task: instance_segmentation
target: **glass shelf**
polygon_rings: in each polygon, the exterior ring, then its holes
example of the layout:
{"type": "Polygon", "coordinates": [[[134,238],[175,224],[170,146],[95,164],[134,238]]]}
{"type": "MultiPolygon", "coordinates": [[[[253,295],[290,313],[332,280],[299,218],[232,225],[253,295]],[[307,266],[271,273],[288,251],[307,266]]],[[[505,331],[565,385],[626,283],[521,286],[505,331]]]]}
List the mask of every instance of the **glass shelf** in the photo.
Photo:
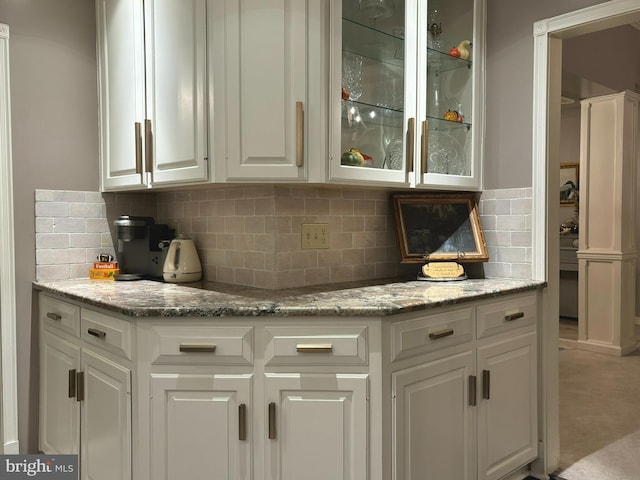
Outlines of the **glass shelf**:
{"type": "Polygon", "coordinates": [[[358,101],[342,100],[342,119],[352,126],[359,123],[364,126],[369,125],[374,125],[401,128],[404,120],[403,110],[382,105],[374,105],[358,101]]]}
{"type": "Polygon", "coordinates": [[[400,67],[404,67],[404,40],[401,36],[397,36],[360,23],[347,18],[342,18],[343,51],[344,51],[376,61],[386,63],[400,67]]]}
{"type": "Polygon", "coordinates": [[[427,120],[429,121],[429,129],[436,131],[454,131],[467,130],[467,131],[471,129],[471,124],[466,122],[460,122],[447,120],[437,117],[427,116],[427,120]]]}
{"type": "Polygon", "coordinates": [[[441,72],[445,72],[465,68],[470,70],[472,66],[472,61],[452,56],[447,53],[429,48],[427,50],[428,62],[430,66],[438,66],[441,72]]]}

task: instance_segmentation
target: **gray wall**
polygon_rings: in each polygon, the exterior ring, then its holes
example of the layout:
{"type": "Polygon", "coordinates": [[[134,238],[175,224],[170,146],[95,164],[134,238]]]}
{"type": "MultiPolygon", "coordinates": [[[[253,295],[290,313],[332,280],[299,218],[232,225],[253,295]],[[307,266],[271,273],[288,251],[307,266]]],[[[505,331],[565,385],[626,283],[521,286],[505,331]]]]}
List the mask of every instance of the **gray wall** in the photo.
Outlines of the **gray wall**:
{"type": "Polygon", "coordinates": [[[12,113],[12,137],[14,182],[16,263],[19,436],[21,452],[37,452],[37,360],[37,322],[31,318],[32,304],[32,282],[35,276],[34,189],[98,190],[98,129],[94,2],[90,0],[0,0],[0,22],[10,26],[10,70],[12,113]]]}
{"type": "Polygon", "coordinates": [[[532,187],[532,115],[533,93],[533,22],[604,2],[597,0],[487,0],[486,127],[483,179],[485,189],[532,187]]]}

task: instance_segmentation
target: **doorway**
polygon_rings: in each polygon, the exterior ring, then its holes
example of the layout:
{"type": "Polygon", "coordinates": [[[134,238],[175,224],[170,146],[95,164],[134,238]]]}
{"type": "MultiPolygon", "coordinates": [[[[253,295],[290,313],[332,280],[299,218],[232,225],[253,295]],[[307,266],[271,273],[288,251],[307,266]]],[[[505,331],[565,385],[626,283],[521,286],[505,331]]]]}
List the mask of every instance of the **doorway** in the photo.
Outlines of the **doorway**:
{"type": "Polygon", "coordinates": [[[547,281],[548,285],[543,306],[544,321],[541,332],[541,374],[542,432],[541,465],[536,465],[537,471],[552,472],[558,464],[559,454],[559,387],[558,383],[559,361],[558,353],[559,309],[559,237],[557,233],[560,222],[557,189],[560,179],[560,115],[562,74],[562,41],[569,38],[635,22],[640,21],[640,4],[626,0],[614,0],[534,23],[534,73],[533,164],[533,194],[535,207],[533,216],[534,254],[533,272],[534,278],[547,281]]]}

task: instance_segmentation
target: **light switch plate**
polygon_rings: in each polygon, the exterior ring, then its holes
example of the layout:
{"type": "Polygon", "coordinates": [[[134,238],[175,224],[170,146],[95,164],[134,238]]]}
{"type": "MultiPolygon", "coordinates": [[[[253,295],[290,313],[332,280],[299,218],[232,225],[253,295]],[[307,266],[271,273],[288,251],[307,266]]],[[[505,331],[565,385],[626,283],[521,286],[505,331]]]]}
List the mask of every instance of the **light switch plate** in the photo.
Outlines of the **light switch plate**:
{"type": "Polygon", "coordinates": [[[328,224],[302,224],[302,228],[301,249],[329,249],[329,228],[328,224]]]}

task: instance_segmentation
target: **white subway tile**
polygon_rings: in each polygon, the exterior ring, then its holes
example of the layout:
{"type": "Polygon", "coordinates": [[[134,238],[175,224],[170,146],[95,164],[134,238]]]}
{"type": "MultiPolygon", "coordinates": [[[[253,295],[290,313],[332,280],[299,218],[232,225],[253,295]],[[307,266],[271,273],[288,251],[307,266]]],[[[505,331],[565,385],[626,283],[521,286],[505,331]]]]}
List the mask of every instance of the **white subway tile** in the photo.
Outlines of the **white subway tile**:
{"type": "Polygon", "coordinates": [[[496,260],[499,262],[524,263],[526,260],[526,249],[523,247],[502,247],[497,250],[497,255],[496,260]]]}
{"type": "Polygon", "coordinates": [[[36,267],[36,281],[47,281],[69,279],[69,265],[40,265],[36,267]]]}
{"type": "Polygon", "coordinates": [[[45,217],[36,217],[35,222],[35,233],[53,233],[54,225],[54,219],[45,217]]]}
{"type": "Polygon", "coordinates": [[[36,202],[35,207],[35,213],[37,217],[69,217],[69,204],[65,202],[36,202]]]}
{"type": "Polygon", "coordinates": [[[518,199],[511,199],[511,213],[514,214],[528,214],[528,215],[532,214],[532,198],[522,198],[518,199]]]}
{"type": "Polygon", "coordinates": [[[479,206],[479,212],[481,216],[484,215],[488,215],[497,213],[496,212],[496,200],[494,199],[488,199],[486,200],[481,200],[479,206]]]}
{"type": "Polygon", "coordinates": [[[496,229],[505,231],[520,230],[524,230],[526,227],[526,216],[518,215],[498,215],[496,218],[496,229]]]}
{"type": "Polygon", "coordinates": [[[36,265],[51,265],[55,263],[55,251],[57,250],[51,249],[37,249],[36,252],[36,265]]]}
{"type": "Polygon", "coordinates": [[[79,218],[58,218],[54,220],[54,233],[84,233],[86,230],[86,223],[85,219],[79,218]]]}
{"type": "Polygon", "coordinates": [[[75,218],[103,218],[102,211],[102,204],[86,203],[69,203],[69,212],[68,216],[75,218]]]}
{"type": "Polygon", "coordinates": [[[511,276],[514,278],[528,279],[532,278],[532,267],[531,263],[514,263],[511,267],[511,276]]]}
{"type": "Polygon", "coordinates": [[[107,218],[90,218],[86,220],[86,233],[109,233],[109,224],[107,218]]]}
{"type": "Polygon", "coordinates": [[[94,233],[70,233],[69,236],[69,246],[79,248],[83,247],[86,248],[94,248],[98,245],[100,245],[101,238],[100,234],[94,233]]]}
{"type": "Polygon", "coordinates": [[[36,249],[47,248],[54,248],[58,249],[63,248],[69,248],[69,234],[43,233],[36,233],[36,249]]]}
{"type": "Polygon", "coordinates": [[[85,192],[81,191],[54,191],[54,201],[63,202],[85,202],[85,192]]]}
{"type": "Polygon", "coordinates": [[[510,277],[511,273],[511,263],[489,262],[484,264],[484,271],[486,277],[510,277]]]}
{"type": "Polygon", "coordinates": [[[35,201],[38,202],[49,202],[53,201],[54,195],[54,191],[50,190],[35,189],[35,201]]]}
{"type": "Polygon", "coordinates": [[[83,193],[86,195],[84,199],[85,203],[98,203],[102,204],[106,202],[105,201],[101,192],[96,192],[88,191],[83,193]]]}

